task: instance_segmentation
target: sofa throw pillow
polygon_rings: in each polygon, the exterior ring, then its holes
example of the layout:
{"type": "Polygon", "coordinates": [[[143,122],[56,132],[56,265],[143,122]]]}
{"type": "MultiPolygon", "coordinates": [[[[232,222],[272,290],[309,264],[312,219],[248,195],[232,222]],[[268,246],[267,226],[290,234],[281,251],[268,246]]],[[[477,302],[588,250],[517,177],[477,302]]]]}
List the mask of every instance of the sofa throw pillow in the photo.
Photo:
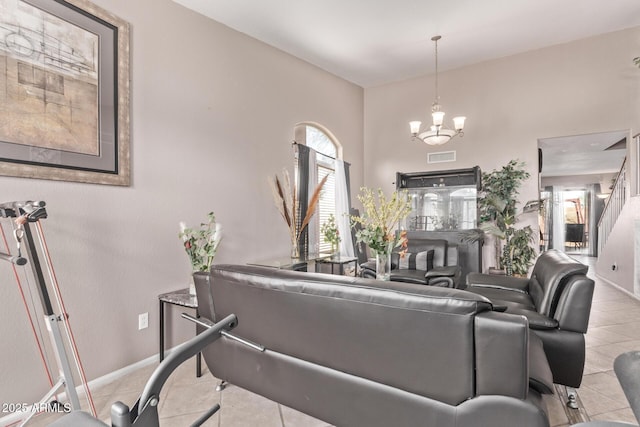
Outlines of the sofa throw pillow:
{"type": "Polygon", "coordinates": [[[425,251],[414,253],[405,253],[403,258],[399,254],[395,253],[392,262],[396,264],[399,269],[420,270],[429,271],[433,269],[434,250],[425,251]]]}

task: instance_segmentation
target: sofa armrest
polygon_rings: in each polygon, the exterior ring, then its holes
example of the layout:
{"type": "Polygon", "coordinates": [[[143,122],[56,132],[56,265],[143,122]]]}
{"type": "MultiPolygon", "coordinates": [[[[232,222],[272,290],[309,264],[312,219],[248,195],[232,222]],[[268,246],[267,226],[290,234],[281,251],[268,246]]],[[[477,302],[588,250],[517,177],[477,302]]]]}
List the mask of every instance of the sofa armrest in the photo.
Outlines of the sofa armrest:
{"type": "Polygon", "coordinates": [[[513,314],[525,316],[528,321],[530,329],[541,330],[551,330],[558,329],[560,323],[555,319],[549,317],[532,310],[528,309],[519,308],[518,306],[514,305],[507,308],[509,314],[513,314]]]}
{"type": "MultiPolygon", "coordinates": [[[[370,260],[359,265],[362,270],[368,270],[373,271],[373,272],[375,276],[376,268],[376,260],[374,259],[370,259],[370,260]]],[[[398,268],[398,267],[397,263],[391,262],[391,269],[393,270],[398,268]]]]}
{"type": "Polygon", "coordinates": [[[529,288],[529,279],[510,276],[500,275],[483,274],[483,273],[472,272],[467,275],[466,282],[467,286],[473,287],[475,286],[480,287],[485,286],[508,290],[512,290],[522,292],[528,292],[529,288]]]}
{"type": "Polygon", "coordinates": [[[458,287],[462,270],[460,266],[454,265],[450,265],[452,266],[435,267],[424,274],[428,285],[449,287],[456,288],[458,287]]]}
{"type": "Polygon", "coordinates": [[[461,267],[457,266],[445,266],[441,267],[435,267],[425,273],[425,278],[449,277],[453,277],[457,275],[461,272],[461,267]]]}
{"type": "Polygon", "coordinates": [[[432,286],[443,287],[454,288],[456,287],[456,283],[455,283],[453,278],[452,277],[442,276],[444,277],[439,277],[431,279],[428,280],[427,285],[432,286]]]}
{"type": "Polygon", "coordinates": [[[507,395],[515,397],[526,398],[530,387],[542,394],[553,394],[553,376],[543,346],[542,340],[529,330],[526,319],[521,316],[502,313],[488,312],[476,317],[476,326],[477,394],[490,394],[507,395]]]}
{"type": "Polygon", "coordinates": [[[376,263],[375,260],[369,260],[365,262],[359,265],[362,270],[367,269],[375,271],[376,267],[376,263]]]}
{"type": "Polygon", "coordinates": [[[554,394],[553,377],[543,346],[542,340],[534,333],[529,333],[529,386],[542,394],[554,394]]]}
{"type": "Polygon", "coordinates": [[[477,395],[502,395],[523,399],[527,397],[529,387],[528,380],[529,365],[528,358],[528,341],[529,333],[526,319],[522,316],[511,315],[506,313],[488,312],[476,316],[475,322],[476,368],[476,389],[477,395]]]}
{"type": "Polygon", "coordinates": [[[594,281],[582,275],[571,276],[562,291],[555,309],[554,318],[557,319],[560,329],[582,333],[586,333],[588,326],[594,288],[594,281]]]}
{"type": "Polygon", "coordinates": [[[376,277],[376,268],[375,261],[368,261],[366,262],[361,264],[360,267],[360,277],[366,278],[370,278],[375,279],[376,277]]]}

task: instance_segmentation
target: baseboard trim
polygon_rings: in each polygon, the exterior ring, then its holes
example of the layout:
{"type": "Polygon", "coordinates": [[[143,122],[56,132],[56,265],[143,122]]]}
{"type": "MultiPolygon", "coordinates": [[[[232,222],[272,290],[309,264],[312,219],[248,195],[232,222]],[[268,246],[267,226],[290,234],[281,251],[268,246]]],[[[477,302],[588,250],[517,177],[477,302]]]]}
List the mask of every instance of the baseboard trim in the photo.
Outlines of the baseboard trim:
{"type": "Polygon", "coordinates": [[[617,289],[638,301],[640,301],[640,296],[639,296],[628,290],[615,283],[604,277],[596,273],[595,274],[596,278],[617,289]]]}
{"type": "MultiPolygon", "coordinates": [[[[159,356],[156,354],[147,358],[122,368],[97,378],[88,382],[89,389],[98,388],[117,380],[137,370],[148,366],[159,361],[159,356]]],[[[84,387],[80,386],[76,388],[79,396],[85,397],[85,392],[84,387]]],[[[175,351],[175,348],[165,352],[165,355],[170,354],[170,351],[175,351]]]]}

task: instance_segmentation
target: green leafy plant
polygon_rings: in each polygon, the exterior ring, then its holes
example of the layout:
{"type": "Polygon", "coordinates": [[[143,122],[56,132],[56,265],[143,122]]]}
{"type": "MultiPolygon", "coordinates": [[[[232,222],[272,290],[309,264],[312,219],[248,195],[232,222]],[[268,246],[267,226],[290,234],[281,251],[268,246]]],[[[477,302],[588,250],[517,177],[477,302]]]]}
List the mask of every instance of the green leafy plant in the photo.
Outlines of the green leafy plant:
{"type": "Polygon", "coordinates": [[[359,223],[363,228],[355,233],[358,242],[364,242],[373,252],[381,254],[388,254],[395,248],[401,246],[406,247],[407,240],[405,231],[395,233],[400,221],[406,218],[412,209],[406,191],[400,192],[394,191],[390,199],[387,199],[383,191],[379,188],[376,193],[370,189],[362,186],[361,193],[358,197],[363,206],[363,215],[350,217],[353,224],[359,223]]]}
{"type": "Polygon", "coordinates": [[[525,164],[516,160],[512,160],[507,164],[498,170],[482,173],[482,189],[478,200],[478,204],[480,211],[480,219],[481,223],[495,220],[497,215],[501,214],[507,217],[514,217],[516,213],[517,196],[522,182],[531,176],[524,168],[525,164]],[[501,201],[499,204],[495,201],[501,201]]]}
{"type": "Polygon", "coordinates": [[[478,203],[480,214],[480,228],[484,233],[496,237],[496,260],[499,268],[504,269],[507,275],[526,275],[535,257],[535,251],[533,247],[533,230],[528,226],[518,230],[515,226],[517,221],[517,197],[521,184],[531,176],[524,168],[525,164],[516,160],[512,160],[500,169],[482,174],[482,190],[478,198],[478,203]]]}
{"type": "Polygon", "coordinates": [[[511,228],[507,230],[507,235],[506,242],[503,248],[503,253],[501,259],[501,263],[506,266],[508,272],[510,268],[511,274],[516,275],[525,276],[528,272],[533,260],[537,256],[533,246],[534,241],[533,236],[533,231],[529,225],[521,229],[511,228]]]}
{"type": "Polygon", "coordinates": [[[322,224],[321,228],[321,232],[324,238],[324,240],[332,245],[332,247],[337,248],[341,240],[338,229],[336,224],[334,215],[330,214],[326,221],[322,224]]]}
{"type": "Polygon", "coordinates": [[[179,236],[183,241],[184,247],[190,261],[193,272],[204,272],[210,269],[217,252],[222,236],[222,226],[216,222],[214,212],[209,212],[207,223],[201,223],[199,229],[187,227],[184,222],[180,222],[180,229],[179,236]]]}

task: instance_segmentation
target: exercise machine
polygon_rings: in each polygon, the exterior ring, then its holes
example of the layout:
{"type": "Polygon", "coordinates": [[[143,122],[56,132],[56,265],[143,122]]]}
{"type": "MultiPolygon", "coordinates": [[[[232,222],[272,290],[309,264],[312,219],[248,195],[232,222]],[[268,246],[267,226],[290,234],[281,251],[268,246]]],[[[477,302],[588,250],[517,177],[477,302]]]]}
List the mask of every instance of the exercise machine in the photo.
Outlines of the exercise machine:
{"type": "MultiPolygon", "coordinates": [[[[61,412],[69,412],[53,422],[50,427],[104,427],[108,425],[98,419],[70,326],[68,322],[69,317],[64,306],[40,221],[47,218],[46,203],[41,201],[0,203],[0,234],[4,243],[4,252],[0,249],[0,259],[11,264],[51,386],[51,390],[44,395],[40,401],[23,411],[19,426],[24,426],[36,413],[53,410],[61,412]],[[32,312],[38,311],[28,305],[18,268],[30,268],[37,290],[54,351],[60,379],[53,381],[42,338],[38,333],[32,312]],[[66,347],[70,348],[75,366],[83,384],[89,405],[89,412],[82,410],[66,347]],[[8,219],[11,224],[16,250],[12,253],[3,227],[8,219]],[[63,387],[66,395],[64,404],[57,400],[57,395],[63,387]],[[50,298],[53,293],[55,302],[50,298]]],[[[115,402],[111,408],[111,427],[159,427],[158,405],[161,389],[172,372],[185,361],[197,354],[205,347],[222,336],[238,339],[227,332],[237,325],[236,316],[232,314],[215,324],[204,318],[196,318],[183,313],[182,317],[199,325],[204,331],[170,354],[154,371],[143,390],[140,397],[131,408],[121,402],[115,402]]],[[[220,409],[217,403],[193,422],[192,427],[201,425],[220,409]]]]}
{"type": "MultiPolygon", "coordinates": [[[[218,322],[214,323],[204,318],[198,318],[182,313],[182,317],[201,326],[204,331],[188,341],[162,361],[149,378],[139,398],[131,408],[119,401],[114,403],[111,407],[111,427],[159,427],[158,407],[161,389],[173,371],[184,362],[199,353],[207,346],[222,336],[236,340],[243,340],[227,332],[237,326],[238,322],[235,315],[231,314],[218,322]]],[[[86,412],[80,411],[75,411],[63,416],[48,427],[108,427],[108,425],[86,412]]],[[[217,403],[192,423],[190,427],[199,427],[221,408],[217,403]]]]}
{"type": "Polygon", "coordinates": [[[39,401],[31,405],[16,405],[14,413],[20,421],[20,426],[24,426],[35,415],[42,412],[60,411],[62,412],[79,411],[81,406],[74,378],[70,356],[74,363],[76,371],[83,385],[90,411],[94,416],[96,412],[69,322],[69,317],[66,311],[44,236],[41,221],[47,218],[46,203],[42,201],[15,201],[0,204],[0,232],[4,245],[4,253],[0,246],[0,260],[10,262],[25,307],[30,324],[51,388],[39,401]],[[56,380],[50,357],[46,355],[47,349],[38,323],[35,319],[40,312],[34,305],[30,306],[24,292],[31,292],[32,288],[36,288],[53,352],[58,376],[56,380]],[[10,223],[15,244],[15,252],[11,253],[9,242],[5,228],[10,223]],[[35,284],[31,285],[28,272],[20,269],[29,269],[35,284]],[[58,401],[58,396],[64,390],[65,402],[58,401]],[[20,276],[26,278],[27,286],[23,286],[20,276]]]}

